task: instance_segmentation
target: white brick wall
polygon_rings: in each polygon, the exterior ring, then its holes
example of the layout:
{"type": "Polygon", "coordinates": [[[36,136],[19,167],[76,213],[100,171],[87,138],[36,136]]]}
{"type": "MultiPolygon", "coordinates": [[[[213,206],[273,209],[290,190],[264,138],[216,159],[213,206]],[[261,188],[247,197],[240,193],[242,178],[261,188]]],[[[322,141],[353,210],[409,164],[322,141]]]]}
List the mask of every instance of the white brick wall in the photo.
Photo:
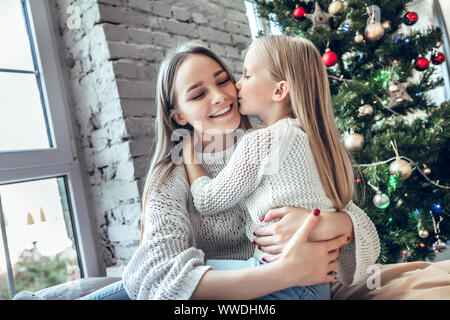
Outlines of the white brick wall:
{"type": "Polygon", "coordinates": [[[96,218],[103,262],[110,276],[130,259],[138,244],[141,211],[140,206],[140,197],[150,157],[153,139],[155,110],[155,82],[160,62],[168,51],[180,43],[194,39],[202,41],[222,57],[236,75],[241,73],[244,49],[251,39],[243,1],[239,0],[180,0],[153,1],[145,0],[57,0],[51,3],[56,20],[55,29],[58,34],[60,53],[64,66],[72,113],[76,129],[79,154],[85,171],[91,197],[91,212],[96,218]],[[82,11],[80,29],[68,30],[66,23],[68,17],[66,11],[69,5],[78,5],[82,11]]]}

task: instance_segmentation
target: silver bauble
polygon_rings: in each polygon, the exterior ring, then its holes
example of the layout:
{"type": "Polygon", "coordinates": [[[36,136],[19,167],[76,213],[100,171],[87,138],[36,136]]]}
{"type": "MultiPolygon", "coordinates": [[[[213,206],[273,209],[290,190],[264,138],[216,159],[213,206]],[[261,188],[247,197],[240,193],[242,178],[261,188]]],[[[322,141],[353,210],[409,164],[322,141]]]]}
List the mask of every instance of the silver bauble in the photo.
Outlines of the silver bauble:
{"type": "Polygon", "coordinates": [[[364,33],[366,38],[371,41],[376,41],[382,38],[384,34],[384,29],[381,23],[374,21],[374,22],[367,24],[366,28],[365,29],[365,33],[364,33]]]}
{"type": "Polygon", "coordinates": [[[409,178],[412,172],[412,169],[410,163],[402,159],[398,158],[394,161],[393,161],[389,167],[389,173],[392,174],[398,174],[400,180],[405,180],[409,178]]]}
{"type": "Polygon", "coordinates": [[[384,209],[388,207],[390,203],[390,199],[389,198],[386,194],[380,192],[376,192],[378,193],[374,196],[373,201],[374,204],[377,208],[384,209]]]}
{"type": "Polygon", "coordinates": [[[351,133],[347,135],[344,139],[344,145],[346,149],[347,150],[351,152],[352,151],[357,151],[362,149],[364,145],[364,138],[362,135],[352,132],[351,133]]]}
{"type": "Polygon", "coordinates": [[[437,241],[433,243],[433,249],[437,252],[445,252],[447,249],[447,244],[442,241],[443,240],[437,239],[437,241]]]}

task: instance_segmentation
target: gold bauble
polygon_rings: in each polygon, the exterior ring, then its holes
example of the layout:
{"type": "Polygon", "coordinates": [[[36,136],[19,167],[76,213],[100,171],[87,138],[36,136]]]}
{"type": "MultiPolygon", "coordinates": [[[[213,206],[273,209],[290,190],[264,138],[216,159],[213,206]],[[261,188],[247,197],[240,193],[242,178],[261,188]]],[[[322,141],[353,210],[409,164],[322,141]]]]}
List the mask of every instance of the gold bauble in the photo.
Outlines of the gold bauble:
{"type": "Polygon", "coordinates": [[[423,170],[426,175],[429,175],[431,172],[432,171],[428,168],[426,168],[423,170]]]}
{"type": "Polygon", "coordinates": [[[395,84],[393,84],[389,86],[389,92],[393,93],[399,91],[399,86],[395,84]]]}
{"type": "Polygon", "coordinates": [[[386,29],[390,30],[391,28],[391,22],[388,20],[387,20],[383,22],[382,25],[383,28],[386,29]]]}
{"type": "Polygon", "coordinates": [[[347,150],[351,152],[354,151],[358,151],[362,149],[364,145],[364,138],[362,135],[352,132],[351,133],[347,135],[344,139],[344,145],[346,149],[347,150]]]}
{"type": "Polygon", "coordinates": [[[400,180],[405,180],[409,178],[412,172],[412,169],[410,163],[402,159],[398,158],[394,161],[393,161],[389,167],[389,173],[392,174],[398,174],[400,180]]]}
{"type": "Polygon", "coordinates": [[[364,38],[361,34],[358,33],[355,37],[354,40],[356,43],[360,43],[363,42],[364,38]]]}
{"type": "Polygon", "coordinates": [[[341,14],[343,10],[344,6],[342,2],[338,0],[337,1],[333,1],[329,6],[328,9],[328,13],[333,15],[335,16],[341,14]]]}
{"type": "Polygon", "coordinates": [[[372,22],[367,25],[365,29],[365,37],[371,41],[376,41],[382,38],[384,34],[384,29],[382,25],[378,22],[372,22]]]}
{"type": "Polygon", "coordinates": [[[373,114],[373,107],[371,105],[367,104],[366,104],[362,106],[358,109],[358,117],[360,117],[369,116],[373,114]]]}
{"type": "Polygon", "coordinates": [[[436,48],[439,48],[442,44],[442,42],[441,41],[437,41],[435,45],[436,48]]]}
{"type": "Polygon", "coordinates": [[[429,236],[429,232],[424,228],[423,227],[418,231],[418,235],[422,238],[427,238],[429,236]]]}

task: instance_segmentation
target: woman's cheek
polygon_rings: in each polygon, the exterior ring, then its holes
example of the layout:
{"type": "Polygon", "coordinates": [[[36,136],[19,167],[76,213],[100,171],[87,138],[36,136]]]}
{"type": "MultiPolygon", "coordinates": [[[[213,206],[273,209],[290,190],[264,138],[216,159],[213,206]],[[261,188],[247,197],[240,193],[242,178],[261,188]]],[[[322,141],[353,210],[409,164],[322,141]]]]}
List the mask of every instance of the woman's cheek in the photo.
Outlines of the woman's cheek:
{"type": "Polygon", "coordinates": [[[256,110],[251,110],[253,109],[252,106],[251,106],[246,103],[242,103],[239,108],[239,112],[243,115],[254,115],[255,111],[256,110]]]}

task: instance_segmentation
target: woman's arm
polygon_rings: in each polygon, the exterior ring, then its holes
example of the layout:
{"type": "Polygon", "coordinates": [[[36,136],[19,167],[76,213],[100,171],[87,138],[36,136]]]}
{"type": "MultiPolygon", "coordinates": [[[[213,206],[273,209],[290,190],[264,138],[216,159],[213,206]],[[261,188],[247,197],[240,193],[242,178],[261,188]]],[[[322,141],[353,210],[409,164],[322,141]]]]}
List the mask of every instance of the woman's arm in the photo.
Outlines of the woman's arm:
{"type": "Polygon", "coordinates": [[[343,284],[349,286],[354,285],[368,278],[368,268],[372,266],[377,260],[380,253],[380,243],[377,231],[375,226],[366,213],[352,202],[342,210],[351,218],[354,228],[354,237],[352,242],[342,250],[340,257],[340,262],[338,266],[338,280],[343,284]]]}
{"type": "MultiPolygon", "coordinates": [[[[339,258],[338,271],[338,280],[346,285],[353,285],[363,280],[367,277],[367,268],[377,260],[380,250],[380,245],[378,235],[374,225],[365,212],[351,202],[343,211],[335,212],[325,212],[320,223],[310,236],[310,240],[321,240],[322,237],[332,239],[334,236],[342,234],[350,237],[346,246],[342,248],[339,258]]],[[[266,215],[266,221],[278,218],[278,222],[259,228],[255,232],[256,238],[255,240],[256,244],[261,246],[261,250],[273,255],[265,258],[270,262],[277,260],[285,245],[295,231],[303,223],[307,210],[293,207],[283,207],[270,210],[266,215]]]]}
{"type": "Polygon", "coordinates": [[[222,271],[216,270],[211,270],[205,273],[193,294],[191,299],[255,299],[283,289],[295,286],[307,286],[322,283],[330,283],[335,277],[336,261],[340,247],[347,242],[344,236],[333,240],[322,242],[309,242],[309,235],[319,220],[319,217],[310,214],[305,219],[304,224],[297,231],[288,243],[279,260],[272,263],[259,266],[255,268],[222,271]]]}

